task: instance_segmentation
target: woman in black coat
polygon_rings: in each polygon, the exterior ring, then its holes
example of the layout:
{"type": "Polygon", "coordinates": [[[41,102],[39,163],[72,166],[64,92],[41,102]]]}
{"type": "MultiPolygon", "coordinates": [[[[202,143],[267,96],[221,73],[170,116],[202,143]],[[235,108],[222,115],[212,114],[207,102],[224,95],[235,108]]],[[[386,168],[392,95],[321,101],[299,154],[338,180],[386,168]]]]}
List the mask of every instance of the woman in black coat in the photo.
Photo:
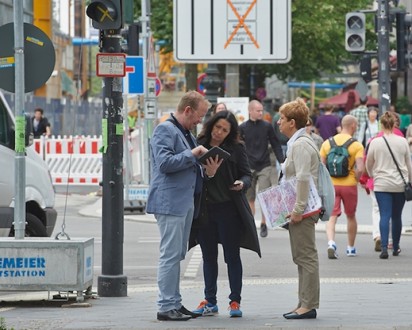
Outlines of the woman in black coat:
{"type": "Polygon", "coordinates": [[[251,173],[244,144],[240,141],[237,119],[231,111],[222,111],[215,114],[205,125],[198,138],[198,142],[208,148],[218,146],[231,154],[229,158],[224,160],[214,176],[208,178],[204,184],[199,215],[193,222],[189,245],[189,249],[199,243],[201,247],[203,256],[203,267],[205,286],[205,298],[194,312],[203,315],[214,314],[218,312],[216,295],[217,291],[218,263],[218,243],[222,243],[224,254],[224,259],[227,266],[231,292],[229,296],[230,316],[235,317],[241,317],[242,313],[240,309],[242,282],[242,265],[240,257],[240,246],[254,251],[261,256],[254,218],[246,198],[245,193],[251,183],[251,173]]]}

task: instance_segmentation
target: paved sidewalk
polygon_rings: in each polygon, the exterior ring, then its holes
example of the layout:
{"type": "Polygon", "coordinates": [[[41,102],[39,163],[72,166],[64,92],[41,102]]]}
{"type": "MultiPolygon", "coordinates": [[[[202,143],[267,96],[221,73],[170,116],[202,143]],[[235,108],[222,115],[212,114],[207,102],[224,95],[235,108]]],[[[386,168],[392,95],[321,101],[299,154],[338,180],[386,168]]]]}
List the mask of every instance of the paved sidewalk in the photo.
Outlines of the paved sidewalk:
{"type": "MultiPolygon", "coordinates": [[[[94,330],[125,329],[265,329],[329,329],[333,330],[358,329],[412,329],[411,307],[412,303],[412,275],[406,278],[385,278],[385,274],[376,273],[381,278],[321,278],[321,304],[318,310],[318,318],[313,320],[285,320],[282,315],[295,307],[297,300],[297,278],[257,279],[244,279],[241,308],[243,312],[243,318],[231,319],[227,311],[229,286],[226,280],[218,282],[219,289],[218,294],[219,316],[203,317],[185,322],[156,321],[156,308],[157,288],[156,284],[141,286],[128,286],[128,297],[93,297],[80,304],[75,303],[75,294],[70,301],[48,301],[47,292],[24,292],[2,293],[0,305],[0,316],[4,319],[7,329],[21,330],[26,329],[52,330],[62,329],[66,330],[83,329],[94,330]]],[[[181,290],[184,305],[189,309],[194,309],[203,297],[203,281],[195,281],[183,279],[181,283],[181,290]]],[[[101,198],[93,204],[83,209],[81,215],[101,217],[101,198]]],[[[152,215],[125,215],[126,221],[155,221],[152,215]]],[[[359,227],[359,231],[370,232],[371,228],[365,225],[359,227]]],[[[406,253],[402,258],[410,264],[411,258],[406,253]]],[[[346,231],[346,225],[338,225],[336,229],[346,231]]],[[[324,223],[319,223],[316,230],[324,230],[324,223]]]]}
{"type": "MultiPolygon", "coordinates": [[[[318,318],[310,320],[285,320],[282,314],[292,309],[296,304],[297,284],[294,279],[261,280],[257,281],[245,280],[244,284],[242,305],[243,317],[233,319],[229,317],[227,309],[228,299],[223,295],[229,291],[226,283],[219,281],[219,315],[193,319],[186,322],[156,321],[156,301],[157,287],[136,287],[128,289],[128,297],[87,299],[86,304],[90,307],[79,307],[65,308],[54,302],[42,305],[38,300],[31,306],[26,303],[3,303],[0,312],[9,330],[12,326],[15,330],[26,329],[67,329],[199,329],[343,329],[412,329],[412,321],[410,310],[412,305],[411,280],[381,279],[369,280],[355,279],[335,279],[321,282],[321,305],[318,311],[318,318]]],[[[202,295],[203,284],[183,281],[181,290],[185,307],[192,309],[196,307],[202,295]]],[[[71,304],[63,304],[67,307],[71,304]]]]}

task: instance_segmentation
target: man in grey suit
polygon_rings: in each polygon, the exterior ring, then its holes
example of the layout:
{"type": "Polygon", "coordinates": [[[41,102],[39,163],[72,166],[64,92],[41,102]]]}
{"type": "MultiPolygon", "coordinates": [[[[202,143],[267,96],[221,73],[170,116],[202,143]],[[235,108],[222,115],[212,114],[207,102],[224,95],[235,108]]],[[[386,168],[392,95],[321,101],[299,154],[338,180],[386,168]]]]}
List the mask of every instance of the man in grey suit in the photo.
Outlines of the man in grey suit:
{"type": "Polygon", "coordinates": [[[157,320],[185,321],[196,316],[182,305],[179,286],[180,280],[180,261],[184,259],[187,251],[189,235],[195,210],[195,198],[201,194],[204,176],[213,177],[221,162],[213,160],[204,169],[196,159],[208,151],[204,146],[198,146],[195,138],[190,131],[201,122],[208,109],[209,103],[199,92],[189,91],[181,98],[176,111],[170,118],[155,128],[150,144],[152,173],[146,212],[154,214],[157,221],[161,239],[160,244],[160,253],[158,269],[158,283],[159,291],[157,320]]]}

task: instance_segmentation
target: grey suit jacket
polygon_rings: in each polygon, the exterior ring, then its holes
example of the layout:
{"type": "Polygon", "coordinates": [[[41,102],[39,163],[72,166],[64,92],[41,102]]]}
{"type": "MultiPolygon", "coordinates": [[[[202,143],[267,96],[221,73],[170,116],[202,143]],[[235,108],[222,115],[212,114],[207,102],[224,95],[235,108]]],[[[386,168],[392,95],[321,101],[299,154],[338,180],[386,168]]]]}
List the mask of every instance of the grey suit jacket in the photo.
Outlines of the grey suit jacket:
{"type": "MultiPolygon", "coordinates": [[[[197,170],[196,166],[199,166],[196,159],[191,152],[191,147],[183,134],[178,127],[168,120],[156,126],[150,143],[151,153],[151,179],[148,199],[146,207],[146,212],[156,214],[166,214],[178,216],[184,216],[194,204],[194,193],[196,181],[197,170]]],[[[197,145],[194,135],[190,134],[195,145],[197,145]]]]}

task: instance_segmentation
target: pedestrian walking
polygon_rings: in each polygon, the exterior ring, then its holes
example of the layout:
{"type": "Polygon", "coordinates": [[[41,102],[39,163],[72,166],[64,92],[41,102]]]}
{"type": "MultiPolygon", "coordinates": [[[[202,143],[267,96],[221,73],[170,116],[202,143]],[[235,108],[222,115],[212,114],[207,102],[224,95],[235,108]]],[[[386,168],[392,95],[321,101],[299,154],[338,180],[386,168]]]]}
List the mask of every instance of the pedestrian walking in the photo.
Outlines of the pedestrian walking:
{"type": "Polygon", "coordinates": [[[365,148],[367,144],[367,143],[370,139],[374,137],[378,134],[380,130],[380,126],[378,118],[378,109],[374,107],[372,107],[368,109],[367,115],[367,119],[361,127],[360,126],[359,133],[359,139],[358,141],[362,143],[365,148]]]}
{"type": "Polygon", "coordinates": [[[43,136],[48,137],[52,136],[51,135],[51,126],[48,120],[44,115],[44,110],[41,108],[36,108],[34,111],[34,115],[31,120],[32,120],[32,122],[33,134],[34,138],[39,138],[43,136]]]}
{"type": "Polygon", "coordinates": [[[320,288],[318,255],[315,236],[315,225],[319,219],[319,213],[303,219],[302,215],[308,202],[310,178],[317,184],[320,159],[317,147],[312,139],[306,132],[306,127],[309,117],[309,110],[304,101],[299,98],[294,101],[284,104],[280,109],[279,130],[289,138],[287,149],[287,156],[282,168],[282,173],[286,179],[297,177],[297,191],[296,202],[292,211],[288,228],[293,261],[298,267],[299,290],[297,307],[290,312],[283,314],[286,319],[312,319],[317,317],[317,311],[319,304],[320,288]]]}
{"type": "Polygon", "coordinates": [[[160,251],[157,280],[159,291],[157,303],[158,307],[157,320],[184,321],[197,316],[183,306],[179,287],[180,279],[180,261],[184,260],[188,246],[189,236],[193,218],[198,211],[197,203],[200,199],[204,176],[213,176],[221,162],[210,158],[204,170],[196,159],[208,151],[204,146],[198,146],[195,137],[189,132],[201,122],[208,109],[208,102],[199,92],[189,91],[181,99],[174,114],[168,119],[156,127],[150,142],[152,172],[146,211],[155,215],[160,234],[160,251]]]}
{"type": "MultiPolygon", "coordinates": [[[[281,144],[277,138],[274,129],[272,125],[263,119],[263,106],[258,100],[252,100],[249,104],[248,109],[250,118],[239,126],[240,132],[240,136],[245,143],[247,155],[249,160],[250,167],[252,171],[252,179],[251,186],[247,191],[247,197],[253,216],[255,213],[255,202],[257,189],[260,191],[269,188],[271,185],[272,166],[270,161],[268,145],[270,144],[278,162],[283,164],[284,158],[282,151],[281,144]]],[[[260,237],[266,237],[268,233],[265,218],[262,212],[262,217],[260,229],[260,237]]]]}
{"type": "Polygon", "coordinates": [[[330,218],[326,225],[326,230],[328,242],[328,259],[337,259],[337,246],[335,240],[335,230],[337,219],[342,214],[341,206],[342,202],[347,219],[347,228],[348,242],[346,252],[347,256],[352,257],[357,255],[355,244],[357,229],[356,211],[358,199],[358,194],[357,183],[363,171],[364,166],[363,157],[364,148],[361,143],[355,140],[351,141],[353,135],[357,128],[357,119],[351,115],[347,115],[342,118],[342,132],[329,139],[323,143],[320,152],[322,160],[326,165],[331,173],[332,180],[335,190],[335,204],[330,218]],[[338,177],[331,169],[341,169],[342,172],[338,177]],[[344,149],[340,155],[338,148],[344,149]],[[331,158],[333,152],[337,158],[331,158]],[[334,140],[336,147],[331,147],[334,140]],[[333,162],[331,165],[329,161],[333,162]]]}
{"type": "Polygon", "coordinates": [[[310,116],[306,125],[306,133],[312,138],[316,145],[319,151],[321,147],[321,144],[322,146],[324,140],[323,140],[321,136],[315,133],[315,129],[313,126],[313,122],[310,116]]]}
{"type": "Polygon", "coordinates": [[[379,209],[380,217],[381,253],[379,257],[382,259],[388,259],[389,220],[392,220],[392,224],[393,256],[397,256],[401,253],[400,242],[402,227],[402,212],[405,202],[405,182],[412,182],[412,169],[408,143],[405,139],[393,133],[396,119],[391,112],[387,112],[382,115],[381,124],[384,133],[383,136],[373,139],[370,144],[366,161],[366,168],[368,173],[374,180],[374,190],[379,209]]]}
{"type": "Polygon", "coordinates": [[[204,189],[201,202],[201,212],[192,225],[189,248],[199,243],[202,249],[203,261],[203,271],[205,287],[204,292],[204,298],[193,312],[200,315],[213,315],[218,313],[217,296],[218,260],[218,243],[222,244],[228,274],[230,291],[229,300],[229,316],[234,317],[242,317],[242,312],[240,308],[243,272],[240,254],[240,246],[254,251],[260,256],[260,250],[254,218],[246,198],[245,192],[251,183],[251,173],[244,143],[240,140],[237,120],[234,114],[229,111],[219,111],[205,125],[198,138],[198,143],[209,149],[213,147],[220,147],[230,153],[230,157],[221,164],[215,175],[204,183],[204,189]]]}
{"type": "MultiPolygon", "coordinates": [[[[381,247],[380,224],[380,216],[378,204],[376,198],[374,191],[374,187],[373,178],[369,176],[364,166],[364,170],[359,180],[359,182],[366,191],[367,194],[370,195],[372,203],[372,212],[371,210],[372,218],[372,237],[374,241],[374,250],[377,252],[381,252],[381,247]]],[[[399,123],[397,119],[396,113],[394,113],[395,125],[393,129],[393,133],[403,138],[403,134],[398,127],[399,127],[399,123]]],[[[367,154],[369,149],[370,141],[376,137],[380,137],[384,135],[384,131],[380,131],[377,135],[369,140],[366,146],[364,154],[364,163],[366,163],[367,154]]],[[[392,238],[389,238],[388,243],[388,250],[393,248],[392,238]]],[[[389,227],[389,234],[391,231],[389,227]]],[[[378,127],[381,127],[380,123],[378,127]]]]}
{"type": "Polygon", "coordinates": [[[350,111],[349,114],[353,116],[357,119],[357,128],[354,134],[353,133],[353,138],[357,140],[362,143],[362,139],[361,141],[359,136],[361,127],[365,127],[364,126],[368,119],[368,114],[367,101],[368,101],[367,97],[360,99],[360,104],[355,108],[350,111]]]}
{"type": "Polygon", "coordinates": [[[331,104],[326,104],[324,109],[324,113],[317,118],[315,126],[318,134],[322,137],[323,140],[327,140],[330,137],[335,135],[341,131],[341,125],[339,117],[334,113],[335,107],[331,104]]]}

